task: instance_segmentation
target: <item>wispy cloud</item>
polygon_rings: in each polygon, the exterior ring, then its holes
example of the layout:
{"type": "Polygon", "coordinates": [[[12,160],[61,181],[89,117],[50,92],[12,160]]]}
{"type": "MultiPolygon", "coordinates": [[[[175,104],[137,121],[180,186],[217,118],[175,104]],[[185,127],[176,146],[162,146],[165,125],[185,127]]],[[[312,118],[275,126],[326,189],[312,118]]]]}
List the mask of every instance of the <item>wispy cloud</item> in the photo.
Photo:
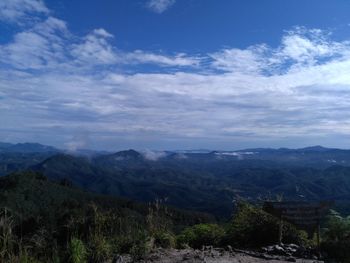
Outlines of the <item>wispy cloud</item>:
{"type": "Polygon", "coordinates": [[[245,73],[250,74],[248,73],[254,74],[252,73],[260,74],[267,64],[266,57],[263,52],[266,51],[266,47],[262,46],[254,46],[247,49],[239,49],[235,48],[229,49],[225,49],[215,53],[209,55],[213,59],[212,63],[212,67],[216,69],[220,69],[226,71],[238,72],[245,73]]]}
{"type": "Polygon", "coordinates": [[[166,152],[162,152],[147,150],[145,150],[141,152],[144,158],[151,161],[156,161],[162,158],[166,157],[166,152]]]}
{"type": "Polygon", "coordinates": [[[80,43],[72,45],[71,54],[80,62],[84,64],[88,63],[88,65],[101,64],[113,64],[117,62],[117,55],[113,49],[112,45],[107,41],[114,36],[103,29],[95,29],[89,34],[85,37],[83,39],[80,43]]]}
{"type": "Polygon", "coordinates": [[[271,48],[265,44],[261,44],[249,47],[245,49],[230,48],[219,51],[209,55],[213,60],[212,67],[230,72],[252,73],[261,74],[267,73],[274,74],[280,74],[287,71],[291,71],[294,69],[299,70],[305,67],[312,66],[316,66],[320,64],[324,64],[328,61],[340,59],[345,59],[349,57],[350,42],[346,41],[340,42],[332,41],[330,32],[323,31],[319,29],[309,29],[301,27],[297,27],[294,29],[286,32],[282,39],[279,47],[275,48],[271,48]]]}
{"type": "Polygon", "coordinates": [[[154,53],[147,52],[140,50],[136,50],[136,51],[129,53],[125,54],[125,62],[128,63],[152,63],[160,65],[171,66],[197,66],[200,64],[200,60],[202,60],[198,57],[191,57],[186,54],[182,53],[179,53],[173,56],[156,54],[154,53]]]}
{"type": "Polygon", "coordinates": [[[156,13],[162,13],[168,9],[173,5],[175,4],[176,0],[149,0],[147,3],[147,7],[151,10],[156,13]]]}
{"type": "Polygon", "coordinates": [[[172,55],[161,54],[139,50],[129,52],[125,52],[119,49],[110,42],[115,37],[102,28],[96,29],[85,36],[81,37],[75,36],[69,32],[65,22],[53,17],[47,17],[47,19],[37,23],[31,28],[27,29],[15,34],[12,41],[4,45],[0,46],[0,58],[2,58],[3,64],[19,69],[63,68],[82,67],[86,69],[99,65],[106,66],[150,64],[154,64],[163,67],[192,67],[197,66],[200,62],[200,58],[196,57],[190,57],[183,53],[179,53],[172,55]]]}
{"type": "Polygon", "coordinates": [[[4,45],[0,46],[0,57],[3,62],[2,63],[18,69],[37,69],[54,67],[66,60],[65,55],[65,36],[68,32],[65,23],[61,20],[49,16],[45,21],[38,23],[34,27],[15,34],[13,38],[13,41],[4,45]]]}
{"type": "Polygon", "coordinates": [[[28,22],[28,20],[33,20],[33,16],[32,18],[31,15],[36,14],[44,14],[44,15],[49,13],[48,9],[42,0],[0,0],[0,21],[19,24],[23,22],[28,22]]]}

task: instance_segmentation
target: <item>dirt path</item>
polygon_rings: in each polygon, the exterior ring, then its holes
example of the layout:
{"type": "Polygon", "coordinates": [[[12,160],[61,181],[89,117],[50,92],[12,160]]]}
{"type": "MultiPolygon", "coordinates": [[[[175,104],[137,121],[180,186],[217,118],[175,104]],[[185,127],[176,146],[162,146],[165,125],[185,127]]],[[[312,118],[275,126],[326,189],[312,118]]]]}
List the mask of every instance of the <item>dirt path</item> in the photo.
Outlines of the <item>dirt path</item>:
{"type": "MultiPolygon", "coordinates": [[[[285,263],[289,262],[308,263],[323,263],[323,261],[314,260],[306,259],[301,259],[292,257],[274,256],[251,252],[244,252],[217,250],[216,249],[203,251],[199,250],[185,249],[181,250],[171,249],[163,250],[165,249],[158,249],[150,254],[146,259],[138,261],[144,263],[148,262],[161,263],[175,263],[179,262],[188,263],[253,263],[285,263]]],[[[115,261],[119,263],[124,263],[131,262],[131,258],[123,257],[119,261],[115,261]]]]}

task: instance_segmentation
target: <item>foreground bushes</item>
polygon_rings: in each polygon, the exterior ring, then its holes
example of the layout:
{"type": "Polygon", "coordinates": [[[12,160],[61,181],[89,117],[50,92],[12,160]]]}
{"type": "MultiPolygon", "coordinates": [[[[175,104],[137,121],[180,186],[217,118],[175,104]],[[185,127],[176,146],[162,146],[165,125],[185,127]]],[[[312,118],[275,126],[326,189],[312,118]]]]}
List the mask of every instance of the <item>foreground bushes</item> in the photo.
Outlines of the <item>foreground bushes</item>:
{"type": "Polygon", "coordinates": [[[23,227],[16,222],[15,218],[7,208],[0,212],[0,262],[19,263],[40,263],[49,262],[58,263],[62,262],[73,263],[84,263],[89,262],[94,263],[107,262],[112,260],[114,254],[129,253],[136,259],[141,257],[148,252],[147,245],[149,241],[149,236],[146,223],[140,224],[136,219],[132,218],[123,222],[122,218],[115,217],[115,213],[111,213],[99,210],[93,203],[86,208],[74,211],[78,213],[64,214],[62,218],[58,218],[60,225],[49,225],[53,228],[48,227],[45,222],[33,220],[30,225],[26,227],[25,232],[23,227]]]}
{"type": "MultiPolygon", "coordinates": [[[[265,212],[261,209],[245,203],[238,204],[238,210],[227,230],[226,240],[225,242],[234,246],[245,247],[259,247],[278,243],[279,225],[280,221],[276,218],[265,212]]],[[[309,242],[306,237],[306,233],[298,230],[290,224],[283,222],[283,238],[282,242],[287,243],[294,243],[300,245],[304,245],[309,242]]]]}
{"type": "Polygon", "coordinates": [[[156,232],[154,236],[154,245],[157,247],[167,248],[171,248],[175,247],[176,243],[175,236],[174,234],[168,231],[158,231],[160,232],[156,232]]]}
{"type": "Polygon", "coordinates": [[[201,224],[185,229],[177,238],[177,242],[179,247],[183,247],[187,245],[193,248],[201,248],[202,246],[206,246],[210,245],[214,246],[218,246],[222,243],[225,232],[223,228],[215,224],[201,224]]]}
{"type": "MultiPolygon", "coordinates": [[[[143,258],[153,247],[171,248],[176,247],[181,248],[190,247],[199,249],[205,246],[223,247],[227,246],[247,248],[256,248],[278,242],[279,220],[268,214],[258,207],[242,203],[231,221],[225,225],[209,224],[200,224],[188,227],[177,235],[172,232],[169,222],[160,211],[160,206],[150,210],[148,217],[143,224],[131,219],[124,221],[113,213],[99,211],[96,206],[90,205],[86,210],[77,210],[78,214],[70,214],[61,219],[61,225],[51,231],[42,226],[31,233],[27,233],[21,240],[16,233],[16,228],[13,218],[6,209],[0,216],[0,262],[38,263],[43,262],[62,262],[81,263],[85,262],[98,263],[112,260],[114,255],[128,253],[136,260],[143,258]]],[[[350,263],[350,219],[341,217],[336,213],[328,218],[327,227],[324,232],[322,247],[327,253],[328,257],[340,262],[350,263]]],[[[309,245],[311,241],[307,240],[305,232],[299,231],[291,225],[284,222],[283,227],[283,243],[295,243],[301,245],[309,245]]]]}
{"type": "MultiPolygon", "coordinates": [[[[201,224],[185,229],[177,238],[177,246],[182,247],[189,246],[195,248],[200,248],[207,245],[220,246],[225,246],[230,245],[236,247],[243,247],[256,248],[267,245],[278,243],[279,224],[279,220],[265,212],[260,208],[244,203],[240,203],[237,212],[230,223],[225,226],[221,226],[214,224],[201,224]]],[[[293,243],[301,245],[305,245],[310,242],[307,240],[306,233],[298,230],[288,223],[284,222],[283,227],[283,242],[288,243],[293,243]]]]}
{"type": "Polygon", "coordinates": [[[70,243],[69,246],[69,261],[73,263],[85,263],[87,260],[87,252],[86,248],[84,244],[80,239],[74,238],[73,238],[70,243]]]}
{"type": "Polygon", "coordinates": [[[324,230],[322,245],[322,249],[326,254],[328,258],[337,261],[335,262],[350,263],[350,217],[341,217],[337,212],[333,211],[328,217],[326,227],[324,230]]]}

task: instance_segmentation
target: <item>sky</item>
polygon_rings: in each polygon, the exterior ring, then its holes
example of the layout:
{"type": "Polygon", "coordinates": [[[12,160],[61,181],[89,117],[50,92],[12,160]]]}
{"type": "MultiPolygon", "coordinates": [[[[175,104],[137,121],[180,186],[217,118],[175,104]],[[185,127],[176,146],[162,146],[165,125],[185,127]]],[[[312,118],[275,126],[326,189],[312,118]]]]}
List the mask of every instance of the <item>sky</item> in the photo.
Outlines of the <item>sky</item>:
{"type": "Polygon", "coordinates": [[[313,145],[321,145],[331,147],[350,148],[350,1],[346,0],[218,0],[73,0],[0,0],[0,142],[36,142],[73,150],[85,148],[102,150],[139,149],[202,149],[231,150],[256,147],[286,147],[295,148],[313,145]]]}

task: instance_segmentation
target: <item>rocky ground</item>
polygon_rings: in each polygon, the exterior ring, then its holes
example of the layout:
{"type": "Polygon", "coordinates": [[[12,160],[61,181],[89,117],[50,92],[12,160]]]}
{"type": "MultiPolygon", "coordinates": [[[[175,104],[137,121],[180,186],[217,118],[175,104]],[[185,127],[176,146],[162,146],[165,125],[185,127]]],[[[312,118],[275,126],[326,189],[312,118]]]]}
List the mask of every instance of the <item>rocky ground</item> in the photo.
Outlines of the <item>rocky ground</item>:
{"type": "MultiPolygon", "coordinates": [[[[137,262],[148,263],[148,262],[161,263],[177,263],[175,262],[199,263],[203,262],[208,263],[250,263],[279,263],[288,262],[311,263],[323,263],[323,261],[319,260],[315,257],[311,256],[307,259],[291,255],[287,253],[276,252],[274,248],[266,248],[260,252],[252,251],[228,249],[221,249],[208,247],[201,250],[185,249],[178,250],[176,249],[155,249],[147,258],[138,260],[137,262]]],[[[114,262],[119,263],[126,263],[133,262],[130,256],[121,256],[116,258],[114,262]]]]}

